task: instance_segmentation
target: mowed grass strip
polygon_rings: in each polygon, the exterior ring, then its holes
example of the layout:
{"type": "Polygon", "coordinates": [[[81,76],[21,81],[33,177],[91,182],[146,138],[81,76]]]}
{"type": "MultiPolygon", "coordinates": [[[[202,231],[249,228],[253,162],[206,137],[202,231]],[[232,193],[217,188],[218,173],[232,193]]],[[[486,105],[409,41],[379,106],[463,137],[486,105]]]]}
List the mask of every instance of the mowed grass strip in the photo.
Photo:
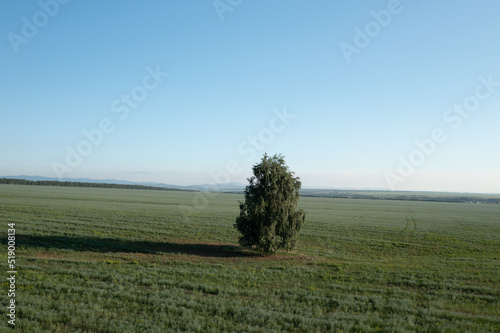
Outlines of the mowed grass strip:
{"type": "MultiPolygon", "coordinates": [[[[0,219],[5,226],[2,236],[5,240],[7,223],[16,223],[18,250],[18,277],[16,299],[19,305],[17,328],[20,332],[152,332],[179,331],[204,332],[235,331],[247,332],[430,331],[464,331],[485,332],[500,331],[500,206],[452,203],[314,198],[302,198],[299,205],[309,213],[295,252],[264,255],[239,248],[237,244],[238,235],[233,227],[242,195],[235,194],[210,194],[208,205],[202,209],[193,208],[193,192],[127,190],[0,185],[0,219]]],[[[6,259],[6,244],[4,240],[1,260],[6,259]]],[[[0,328],[8,326],[5,320],[0,328]]]]}

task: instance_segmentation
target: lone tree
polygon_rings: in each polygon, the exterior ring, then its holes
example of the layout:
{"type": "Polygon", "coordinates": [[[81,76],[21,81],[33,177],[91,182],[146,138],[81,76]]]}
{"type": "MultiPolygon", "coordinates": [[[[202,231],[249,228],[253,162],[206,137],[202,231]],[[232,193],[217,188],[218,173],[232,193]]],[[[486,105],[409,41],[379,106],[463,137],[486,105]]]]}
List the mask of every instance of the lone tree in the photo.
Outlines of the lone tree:
{"type": "Polygon", "coordinates": [[[305,220],[305,212],[301,210],[296,210],[301,186],[300,178],[294,176],[286,165],[282,155],[275,155],[269,158],[266,153],[260,163],[253,166],[253,176],[248,179],[249,183],[244,192],[245,202],[240,202],[240,215],[236,220],[235,227],[242,235],[238,241],[241,246],[252,248],[265,252],[273,252],[280,249],[291,250],[296,246],[296,238],[305,220]]]}

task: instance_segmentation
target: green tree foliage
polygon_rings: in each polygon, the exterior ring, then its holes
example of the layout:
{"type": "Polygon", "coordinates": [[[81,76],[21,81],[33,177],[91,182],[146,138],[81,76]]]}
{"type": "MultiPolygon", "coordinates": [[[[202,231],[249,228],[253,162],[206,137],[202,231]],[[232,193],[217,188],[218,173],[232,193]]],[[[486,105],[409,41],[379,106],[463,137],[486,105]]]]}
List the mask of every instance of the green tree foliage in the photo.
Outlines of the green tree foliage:
{"type": "Polygon", "coordinates": [[[297,236],[305,220],[305,211],[296,209],[298,203],[301,184],[300,179],[294,175],[286,165],[283,156],[277,154],[270,158],[266,153],[260,163],[253,166],[253,176],[248,179],[249,183],[244,192],[246,202],[240,202],[240,215],[236,220],[235,227],[242,235],[238,241],[241,246],[252,248],[265,252],[273,252],[280,249],[291,250],[295,247],[297,236]]]}

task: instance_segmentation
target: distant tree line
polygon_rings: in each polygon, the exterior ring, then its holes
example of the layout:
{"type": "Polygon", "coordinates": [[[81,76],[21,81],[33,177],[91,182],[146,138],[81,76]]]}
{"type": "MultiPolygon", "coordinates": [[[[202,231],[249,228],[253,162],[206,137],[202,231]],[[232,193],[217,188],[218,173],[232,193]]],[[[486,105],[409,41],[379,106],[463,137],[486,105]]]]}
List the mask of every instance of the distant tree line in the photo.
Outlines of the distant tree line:
{"type": "Polygon", "coordinates": [[[437,202],[475,203],[478,204],[500,204],[500,198],[489,198],[470,196],[442,196],[444,197],[427,195],[409,195],[385,194],[380,195],[372,194],[364,194],[358,193],[337,191],[333,192],[324,192],[314,193],[315,190],[301,193],[301,196],[308,197],[321,197],[336,198],[359,199],[386,200],[420,201],[437,202]]]}
{"type": "Polygon", "coordinates": [[[52,186],[75,187],[105,188],[122,189],[128,189],[151,190],[158,190],[162,191],[167,190],[188,191],[186,190],[153,186],[135,185],[120,184],[102,183],[79,182],[57,181],[36,181],[21,179],[16,179],[0,178],[0,184],[28,185],[41,186],[52,186]]]}

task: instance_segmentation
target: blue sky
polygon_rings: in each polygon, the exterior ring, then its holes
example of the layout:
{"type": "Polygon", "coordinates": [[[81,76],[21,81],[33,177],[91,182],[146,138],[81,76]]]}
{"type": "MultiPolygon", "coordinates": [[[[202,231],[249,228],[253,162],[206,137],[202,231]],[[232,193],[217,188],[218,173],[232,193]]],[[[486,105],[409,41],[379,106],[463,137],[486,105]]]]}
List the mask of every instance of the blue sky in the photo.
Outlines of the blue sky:
{"type": "Polygon", "coordinates": [[[18,2],[10,1],[0,3],[0,75],[0,109],[3,117],[0,126],[0,175],[26,174],[53,177],[91,177],[163,182],[183,185],[227,181],[246,182],[252,167],[265,154],[282,153],[291,169],[302,179],[304,187],[361,188],[500,193],[500,42],[499,1],[492,1],[299,1],[295,0],[257,1],[69,1],[43,0],[18,2]]]}

